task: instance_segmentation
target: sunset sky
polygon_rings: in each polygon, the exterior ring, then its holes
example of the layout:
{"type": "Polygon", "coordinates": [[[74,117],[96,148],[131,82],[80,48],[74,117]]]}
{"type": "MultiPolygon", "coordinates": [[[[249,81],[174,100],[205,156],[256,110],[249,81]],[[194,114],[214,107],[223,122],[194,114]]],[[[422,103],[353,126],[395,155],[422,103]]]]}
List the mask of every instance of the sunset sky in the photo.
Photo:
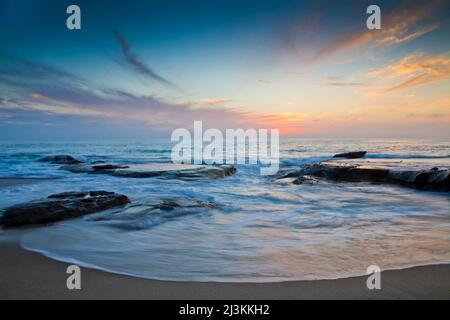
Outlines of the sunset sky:
{"type": "Polygon", "coordinates": [[[280,0],[136,1],[45,1],[0,0],[0,139],[136,139],[156,137],[169,138],[171,130],[180,127],[191,128],[194,120],[203,120],[204,127],[227,128],[279,128],[282,135],[301,137],[450,137],[450,1],[286,1],[280,0]],[[371,4],[380,5],[382,15],[382,30],[366,29],[366,7],[371,4]],[[82,29],[70,31],[66,27],[66,7],[71,4],[80,5],[82,29]]]}

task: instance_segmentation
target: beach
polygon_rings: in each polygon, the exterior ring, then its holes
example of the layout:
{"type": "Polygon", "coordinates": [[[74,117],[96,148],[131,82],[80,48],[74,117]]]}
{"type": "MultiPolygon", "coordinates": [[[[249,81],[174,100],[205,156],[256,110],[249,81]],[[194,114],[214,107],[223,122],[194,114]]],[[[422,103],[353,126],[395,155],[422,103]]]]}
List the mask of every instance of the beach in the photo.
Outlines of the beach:
{"type": "Polygon", "coordinates": [[[0,277],[0,299],[195,299],[286,299],[290,300],[305,299],[450,299],[450,265],[437,265],[417,267],[400,270],[385,271],[381,273],[381,290],[368,290],[366,286],[366,277],[356,277],[332,280],[293,281],[274,283],[229,283],[207,282],[183,282],[150,280],[114,274],[86,268],[81,268],[81,290],[67,290],[66,285],[67,276],[66,269],[69,264],[49,259],[42,255],[21,249],[15,242],[0,244],[0,273],[5,276],[0,277]]]}

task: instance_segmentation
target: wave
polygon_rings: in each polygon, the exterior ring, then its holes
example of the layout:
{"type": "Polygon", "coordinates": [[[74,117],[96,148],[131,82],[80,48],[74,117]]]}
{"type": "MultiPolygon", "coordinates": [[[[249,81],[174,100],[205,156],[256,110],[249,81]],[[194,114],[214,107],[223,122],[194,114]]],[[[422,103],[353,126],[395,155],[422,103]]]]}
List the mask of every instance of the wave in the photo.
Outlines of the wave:
{"type": "Polygon", "coordinates": [[[149,229],[176,218],[188,215],[204,213],[209,209],[216,208],[220,205],[213,202],[203,201],[186,197],[173,197],[156,199],[150,198],[138,200],[138,204],[130,205],[126,208],[104,214],[100,213],[99,215],[85,219],[87,221],[104,223],[114,227],[127,230],[138,230],[149,229]]]}
{"type": "Polygon", "coordinates": [[[149,154],[147,153],[158,154],[170,153],[173,151],[170,149],[131,149],[133,150],[129,150],[126,152],[133,153],[140,153],[149,154]]]}
{"type": "Polygon", "coordinates": [[[298,158],[288,158],[280,160],[281,164],[281,165],[288,166],[296,166],[308,164],[318,163],[324,161],[330,160],[333,157],[327,156],[318,156],[318,157],[298,158]]]}

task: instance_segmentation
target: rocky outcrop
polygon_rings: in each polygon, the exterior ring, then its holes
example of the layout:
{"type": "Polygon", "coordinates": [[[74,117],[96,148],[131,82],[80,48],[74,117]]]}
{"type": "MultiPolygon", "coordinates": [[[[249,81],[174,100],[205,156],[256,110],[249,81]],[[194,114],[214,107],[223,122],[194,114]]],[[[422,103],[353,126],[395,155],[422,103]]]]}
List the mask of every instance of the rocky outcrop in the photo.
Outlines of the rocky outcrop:
{"type": "Polygon", "coordinates": [[[358,151],[356,152],[352,152],[337,154],[332,157],[334,158],[338,158],[353,159],[357,159],[362,158],[366,155],[367,151],[358,151]]]}
{"type": "Polygon", "coordinates": [[[69,155],[54,155],[52,156],[47,156],[40,159],[39,161],[44,162],[49,162],[53,164],[65,164],[67,165],[84,163],[82,161],[78,160],[73,157],[69,155]]]}
{"type": "Polygon", "coordinates": [[[298,177],[293,183],[297,183],[309,180],[311,176],[336,181],[369,182],[398,184],[419,189],[429,190],[446,191],[450,191],[450,169],[439,170],[438,168],[434,168],[425,170],[399,170],[380,167],[374,167],[365,165],[341,164],[337,162],[326,163],[308,165],[304,166],[299,169],[291,170],[284,172],[277,178],[280,179],[298,177]]]}
{"type": "Polygon", "coordinates": [[[84,164],[63,166],[61,169],[76,173],[101,174],[106,174],[119,177],[138,178],[144,178],[157,177],[171,179],[183,179],[187,180],[205,178],[223,178],[231,175],[236,172],[236,168],[232,165],[211,166],[207,165],[171,164],[173,163],[164,164],[154,163],[150,163],[146,164],[130,164],[123,166],[111,164],[97,165],[84,164]]]}
{"type": "Polygon", "coordinates": [[[44,224],[81,216],[105,210],[126,204],[130,201],[127,196],[112,192],[102,191],[91,191],[87,192],[69,192],[51,195],[46,199],[22,204],[18,204],[5,209],[2,217],[0,221],[5,227],[15,227],[34,224],[44,224]]]}

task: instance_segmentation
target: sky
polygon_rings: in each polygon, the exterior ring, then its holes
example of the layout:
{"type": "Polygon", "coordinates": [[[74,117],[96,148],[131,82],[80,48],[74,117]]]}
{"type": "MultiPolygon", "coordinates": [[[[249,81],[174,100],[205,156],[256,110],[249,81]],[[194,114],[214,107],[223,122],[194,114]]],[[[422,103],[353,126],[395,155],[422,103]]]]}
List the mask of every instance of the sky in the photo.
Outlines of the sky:
{"type": "Polygon", "coordinates": [[[0,140],[97,140],[170,138],[170,133],[177,128],[191,129],[195,120],[202,120],[204,128],[256,128],[279,129],[281,136],[329,138],[450,138],[450,1],[336,1],[230,0],[98,1],[62,0],[48,1],[0,0],[0,140]],[[370,30],[366,27],[367,7],[375,3],[381,8],[381,30],[370,30]],[[81,30],[70,30],[66,28],[67,8],[72,3],[81,8],[81,30]]]}

